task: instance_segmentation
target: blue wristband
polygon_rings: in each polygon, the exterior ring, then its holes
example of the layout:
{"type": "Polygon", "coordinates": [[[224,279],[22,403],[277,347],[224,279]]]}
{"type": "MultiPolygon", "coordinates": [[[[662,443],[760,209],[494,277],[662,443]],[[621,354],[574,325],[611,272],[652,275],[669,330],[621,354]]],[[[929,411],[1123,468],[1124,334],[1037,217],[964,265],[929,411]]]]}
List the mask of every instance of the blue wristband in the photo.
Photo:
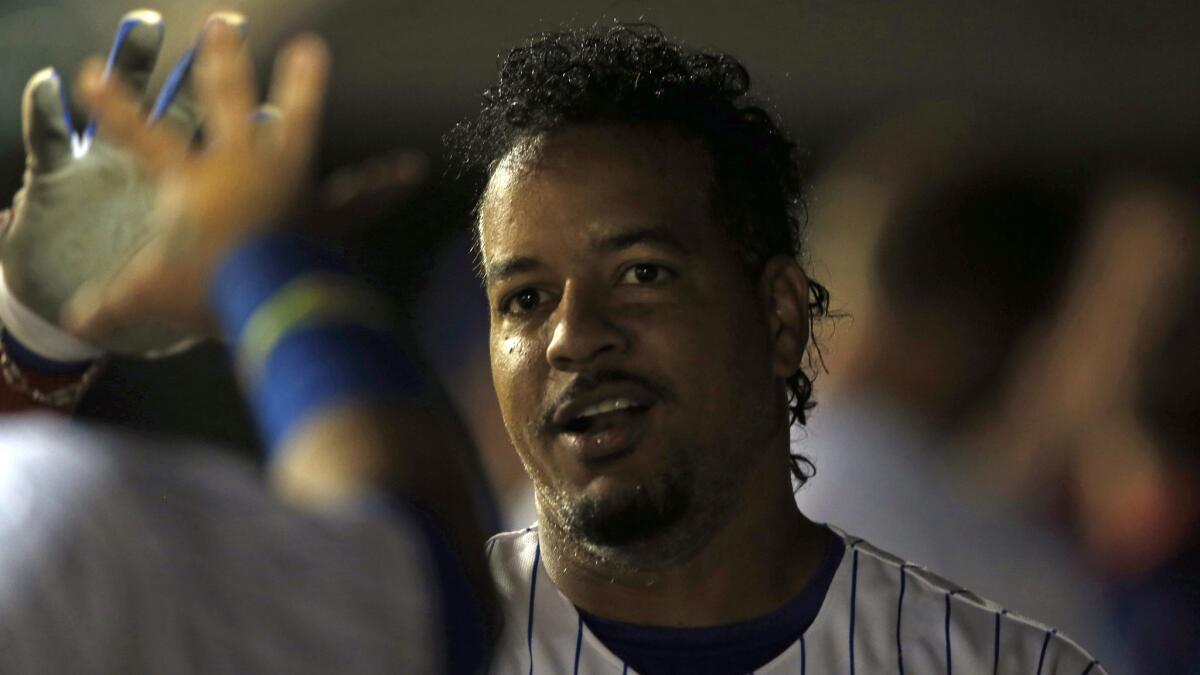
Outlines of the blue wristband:
{"type": "Polygon", "coordinates": [[[344,403],[419,398],[428,394],[424,374],[408,356],[395,332],[380,326],[387,323],[372,315],[361,321],[341,311],[347,292],[366,299],[357,306],[372,308],[382,304],[367,287],[357,283],[346,273],[348,265],[332,254],[294,236],[275,234],[254,239],[231,254],[216,272],[210,298],[225,333],[240,357],[247,352],[265,351],[260,361],[240,369],[264,439],[273,454],[289,433],[306,420],[324,409],[344,403]],[[304,295],[310,311],[302,321],[287,324],[267,348],[247,350],[243,341],[256,316],[269,313],[289,289],[310,279],[325,282],[336,277],[338,284],[314,283],[317,292],[304,295]],[[321,289],[337,287],[338,295],[322,296],[321,289]],[[335,305],[329,313],[320,312],[322,302],[335,305]]]}
{"type": "Polygon", "coordinates": [[[303,275],[318,271],[325,271],[350,275],[350,269],[345,261],[325,249],[293,235],[279,234],[268,234],[251,239],[229,255],[216,271],[210,292],[210,301],[221,322],[224,334],[231,344],[237,343],[247,323],[259,307],[290,281],[303,275]]]}
{"type": "Polygon", "coordinates": [[[427,394],[424,378],[418,367],[409,360],[393,335],[365,326],[335,323],[316,326],[296,331],[281,339],[268,357],[256,382],[252,386],[251,400],[268,445],[274,450],[289,432],[302,421],[325,408],[354,401],[378,401],[420,398],[427,394]]]}

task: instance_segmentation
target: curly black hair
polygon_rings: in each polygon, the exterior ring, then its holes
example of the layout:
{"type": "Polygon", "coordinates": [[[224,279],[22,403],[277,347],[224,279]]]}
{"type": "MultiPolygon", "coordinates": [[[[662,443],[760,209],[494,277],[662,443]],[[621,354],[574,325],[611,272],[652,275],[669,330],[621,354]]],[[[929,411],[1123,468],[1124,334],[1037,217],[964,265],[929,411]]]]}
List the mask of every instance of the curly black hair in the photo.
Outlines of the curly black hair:
{"type": "MultiPolygon", "coordinates": [[[[761,104],[749,96],[750,77],[745,67],[729,54],[708,50],[697,51],[667,39],[659,28],[645,24],[619,24],[535,35],[500,59],[498,84],[484,92],[481,112],[476,119],[458,124],[446,141],[463,169],[489,175],[509,152],[534,138],[572,124],[609,123],[665,127],[702,143],[711,159],[713,212],[735,242],[746,273],[756,280],[768,260],[777,255],[801,256],[805,213],[797,145],[761,104]]],[[[804,424],[812,402],[812,379],[820,354],[812,350],[806,366],[787,379],[790,424],[804,424]]],[[[810,282],[809,325],[828,315],[829,293],[820,283],[810,282]]],[[[800,485],[813,474],[813,464],[801,455],[791,454],[791,471],[800,485]]]]}

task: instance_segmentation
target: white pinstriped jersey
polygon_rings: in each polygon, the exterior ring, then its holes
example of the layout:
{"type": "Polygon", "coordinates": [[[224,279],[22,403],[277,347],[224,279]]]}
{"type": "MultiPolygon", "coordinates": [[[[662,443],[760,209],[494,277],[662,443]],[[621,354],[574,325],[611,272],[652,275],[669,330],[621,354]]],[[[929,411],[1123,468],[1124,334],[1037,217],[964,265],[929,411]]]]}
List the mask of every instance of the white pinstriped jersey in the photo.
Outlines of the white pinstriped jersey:
{"type": "Polygon", "coordinates": [[[292,675],[338,673],[441,673],[440,607],[424,535],[397,513],[352,513],[322,518],[290,510],[267,495],[254,468],[206,448],[164,447],[141,438],[48,417],[8,415],[0,426],[0,673],[153,674],[157,675],[279,673],[292,675]]]}
{"type": "MultiPolygon", "coordinates": [[[[1100,675],[1106,671],[1073,641],[1038,623],[1011,613],[934,575],[835,529],[847,548],[816,619],[798,640],[771,662],[755,671],[757,675],[845,673],[851,675],[898,674],[1100,675]]],[[[629,668],[591,633],[572,604],[555,587],[540,563],[541,553],[536,528],[495,536],[488,544],[489,563],[504,606],[504,628],[492,670],[497,675],[633,674],[629,668]]]]}

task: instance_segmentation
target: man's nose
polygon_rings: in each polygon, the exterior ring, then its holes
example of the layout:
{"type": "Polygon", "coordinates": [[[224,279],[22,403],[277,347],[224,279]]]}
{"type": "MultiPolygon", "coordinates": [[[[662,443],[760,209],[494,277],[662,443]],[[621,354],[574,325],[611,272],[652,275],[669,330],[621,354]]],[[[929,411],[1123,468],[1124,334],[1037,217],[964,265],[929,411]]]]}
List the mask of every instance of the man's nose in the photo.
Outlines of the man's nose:
{"type": "Polygon", "coordinates": [[[566,287],[552,318],[554,322],[553,334],[546,353],[549,364],[557,370],[575,371],[593,367],[598,359],[610,354],[618,354],[626,350],[629,344],[628,336],[614,320],[605,302],[594,293],[569,282],[566,287]]]}

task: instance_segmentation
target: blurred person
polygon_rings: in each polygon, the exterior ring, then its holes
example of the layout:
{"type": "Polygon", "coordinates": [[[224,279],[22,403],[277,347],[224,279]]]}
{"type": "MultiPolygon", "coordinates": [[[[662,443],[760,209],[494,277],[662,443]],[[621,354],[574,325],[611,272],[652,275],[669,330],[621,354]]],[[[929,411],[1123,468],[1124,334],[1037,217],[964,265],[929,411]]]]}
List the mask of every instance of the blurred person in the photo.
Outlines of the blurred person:
{"type": "Polygon", "coordinates": [[[826,160],[814,173],[808,216],[813,261],[829,283],[838,289],[832,321],[819,333],[823,397],[835,393],[843,375],[847,373],[863,330],[870,330],[875,260],[881,233],[893,211],[910,196],[925,188],[937,177],[957,174],[990,149],[981,140],[992,136],[982,128],[979,112],[955,100],[929,100],[891,111],[851,133],[850,137],[827,151],[826,160]]]}
{"type": "Polygon", "coordinates": [[[1060,313],[1044,336],[1029,345],[1007,397],[1010,402],[994,422],[983,429],[976,443],[982,451],[979,470],[995,485],[1067,522],[1093,565],[1102,572],[1115,597],[1118,625],[1143,673],[1193,672],[1200,603],[1196,603],[1196,476],[1188,455],[1187,427],[1196,418],[1187,410],[1195,399],[1192,378],[1196,300],[1197,220],[1195,203],[1186,190],[1153,174],[1138,176],[1127,170],[1106,182],[1093,210],[1093,229],[1060,313]],[[1039,498],[1048,482],[1064,486],[1051,504],[1039,498]],[[1020,426],[1011,424],[1019,409],[1029,411],[1020,426]]]}
{"type": "MultiPolygon", "coordinates": [[[[795,507],[790,474],[805,479],[804,460],[789,453],[788,430],[807,411],[812,384],[801,368],[812,322],[825,310],[825,291],[800,268],[799,183],[794,144],[747,94],[746,69],[726,54],[688,51],[650,27],[618,26],[537,36],[507,55],[478,120],[459,129],[460,149],[489,174],[479,211],[480,250],[491,310],[491,362],[506,426],[537,488],[538,526],[494,538],[487,546],[494,580],[504,605],[503,631],[492,668],[497,672],[760,672],[938,670],[1099,674],[1105,670],[1072,641],[840,531],[811,523],[795,507]]],[[[253,88],[225,30],[213,37],[227,59],[209,73],[213,129],[207,153],[188,153],[167,129],[145,125],[130,93],[92,69],[82,79],[105,129],[138,156],[158,180],[158,204],[175,211],[114,278],[89,279],[67,306],[67,325],[98,344],[120,335],[131,322],[158,316],[202,336],[212,321],[202,299],[211,282],[215,308],[246,372],[262,366],[264,335],[246,316],[269,294],[296,275],[294,240],[260,234],[291,198],[288,153],[275,157],[273,142],[254,143],[246,130],[253,88]],[[271,174],[270,191],[254,178],[271,174]]],[[[455,429],[417,416],[358,417],[347,429],[369,451],[455,429]]],[[[298,399],[281,386],[257,397],[266,411],[287,420],[298,399]]],[[[309,426],[292,437],[319,455],[346,451],[309,426]]],[[[321,310],[365,320],[372,305],[353,299],[321,310]]],[[[315,477],[299,459],[291,476],[301,488],[315,477]]],[[[336,381],[348,363],[335,359],[320,370],[336,381]]],[[[381,365],[406,393],[409,379],[381,365]]],[[[291,74],[303,84],[309,71],[292,62],[291,74]]],[[[380,355],[370,350],[352,363],[362,366],[380,355]]]]}
{"type": "Polygon", "coordinates": [[[1145,527],[1145,522],[1169,522],[1172,507],[1161,500],[1167,473],[1136,413],[1137,384],[1144,354],[1152,351],[1156,337],[1173,313],[1174,288],[1192,259],[1187,207],[1167,189],[1147,179],[1109,179],[1094,206],[1091,230],[1058,315],[1043,333],[1025,347],[996,416],[980,426],[972,439],[979,459],[975,471],[979,482],[1071,524],[1089,554],[1106,573],[1119,574],[1140,569],[1157,555],[1159,528],[1145,527]],[[1067,491],[1050,492],[1052,485],[1067,485],[1067,491]]]}
{"type": "MultiPolygon", "coordinates": [[[[1102,458],[1101,445],[1119,454],[1122,447],[1142,444],[1118,429],[1132,426],[1132,395],[1139,350],[1145,349],[1169,312],[1170,288],[1187,260],[1186,229],[1177,210],[1164,210],[1160,199],[1138,182],[1114,177],[1098,183],[1089,209],[1087,234],[1055,316],[1021,348],[994,414],[979,423],[971,438],[981,462],[975,471],[978,481],[1048,511],[1062,506],[1046,496],[1056,494],[1050,487],[1070,478],[1077,469],[1106,466],[1108,462],[1079,462],[1081,452],[1094,458],[1102,458]]],[[[1136,489],[1136,481],[1126,481],[1108,490],[1136,489]]]]}
{"type": "Polygon", "coordinates": [[[1152,332],[1140,359],[1132,409],[1139,426],[1152,443],[1153,461],[1160,466],[1154,503],[1162,508],[1133,510],[1127,517],[1131,526],[1140,526],[1141,536],[1121,538],[1128,551],[1120,558],[1137,560],[1138,566],[1127,563],[1113,576],[1123,631],[1128,635],[1146,672],[1171,674],[1195,673],[1200,659],[1200,438],[1200,280],[1200,214],[1193,196],[1171,185],[1146,185],[1136,196],[1145,206],[1132,216],[1141,220],[1152,219],[1174,235],[1169,238],[1183,250],[1185,266],[1174,275],[1159,330],[1152,332]]]}
{"type": "Polygon", "coordinates": [[[963,163],[951,177],[910,185],[913,195],[894,197],[874,250],[871,303],[858,321],[856,345],[843,358],[836,389],[796,441],[819,466],[819,476],[796,492],[801,509],[816,518],[837,522],[909,559],[927,565],[999,601],[1012,610],[1044,618],[1097,646],[1107,664],[1119,663],[1123,652],[1106,618],[1102,587],[1062,537],[1017,507],[973,485],[971,448],[958,437],[1003,400],[1004,384],[1023,347],[1054,313],[1083,228],[1087,196],[1083,177],[1029,167],[963,163]]]}
{"type": "Polygon", "coordinates": [[[473,508],[467,446],[435,388],[430,387],[383,300],[348,274],[343,262],[300,239],[276,232],[304,185],[329,61],[323,44],[313,36],[299,37],[281,53],[272,85],[273,112],[261,123],[237,15],[219,14],[207,25],[202,47],[184,57],[147,117],[140,100],[163,35],[161,18],[143,9],[124,18],[107,64],[89,63],[81,77],[83,92],[99,111],[82,135],[74,131],[59,76],[48,69],[31,78],[22,105],[29,171],[3,230],[0,355],[7,412],[30,406],[69,411],[97,367],[96,348],[144,356],[171,351],[202,336],[220,335],[230,342],[270,453],[268,472],[275,497],[269,497],[252,467],[206,447],[180,449],[178,440],[140,437],[49,418],[8,416],[0,431],[0,669],[6,672],[362,672],[474,673],[484,665],[492,592],[477,544],[482,532],[473,508]],[[115,300],[134,303],[134,315],[90,345],[64,332],[55,321],[115,305],[115,300]],[[143,282],[150,273],[151,303],[144,288],[107,297],[117,283],[143,282]],[[191,148],[202,108],[209,112],[202,151],[191,148]],[[163,183],[184,180],[186,195],[173,202],[163,183]],[[112,140],[133,142],[142,163],[112,140]],[[180,209],[175,215],[147,211],[152,204],[180,209]],[[171,256],[167,269],[154,268],[155,254],[171,256]]]}

